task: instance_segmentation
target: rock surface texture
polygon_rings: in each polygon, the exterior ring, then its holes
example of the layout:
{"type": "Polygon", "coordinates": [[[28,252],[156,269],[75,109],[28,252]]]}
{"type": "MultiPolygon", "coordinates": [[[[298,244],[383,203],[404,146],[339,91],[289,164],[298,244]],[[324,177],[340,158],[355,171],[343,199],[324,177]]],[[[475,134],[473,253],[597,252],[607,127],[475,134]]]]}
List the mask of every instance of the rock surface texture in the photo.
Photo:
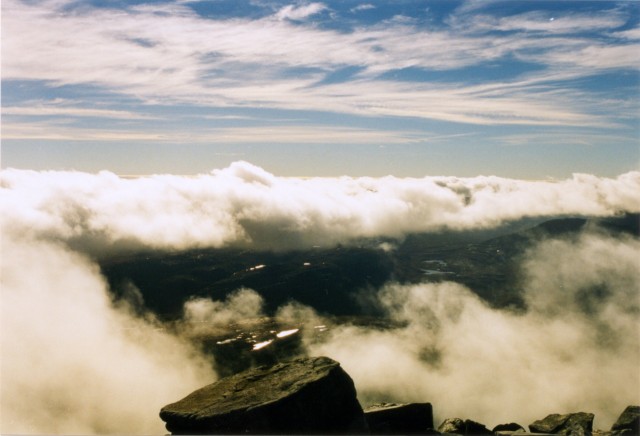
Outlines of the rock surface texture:
{"type": "Polygon", "coordinates": [[[590,413],[579,412],[561,415],[559,414],[552,414],[529,425],[530,431],[534,433],[545,433],[572,436],[591,435],[594,415],[590,413]]]}
{"type": "Polygon", "coordinates": [[[161,419],[166,422],[166,428],[173,434],[317,434],[364,433],[368,431],[363,411],[356,397],[356,391],[352,380],[336,361],[324,357],[298,359],[269,366],[263,366],[248,370],[220,380],[193,392],[183,399],[162,408],[160,414],[161,419]]]}
{"type": "Polygon", "coordinates": [[[368,406],[365,410],[365,417],[371,434],[377,435],[410,434],[432,434],[436,433],[433,429],[433,418],[432,405],[429,403],[411,403],[407,404],[385,403],[368,406]]]}
{"type": "Polygon", "coordinates": [[[636,435],[640,434],[640,406],[628,406],[613,425],[611,430],[615,432],[619,432],[618,434],[630,434],[636,435]]]}

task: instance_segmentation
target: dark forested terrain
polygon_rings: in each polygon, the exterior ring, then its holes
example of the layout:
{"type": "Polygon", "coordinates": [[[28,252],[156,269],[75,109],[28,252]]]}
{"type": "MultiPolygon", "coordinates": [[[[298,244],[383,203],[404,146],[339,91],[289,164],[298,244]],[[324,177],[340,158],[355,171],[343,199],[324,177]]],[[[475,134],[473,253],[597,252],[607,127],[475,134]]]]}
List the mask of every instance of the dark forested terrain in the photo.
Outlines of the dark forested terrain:
{"type": "Polygon", "coordinates": [[[353,245],[285,252],[251,251],[226,248],[197,250],[176,253],[162,252],[132,255],[102,260],[102,268],[116,297],[121,297],[131,283],[141,292],[145,307],[165,320],[180,317],[183,303],[193,297],[206,297],[221,301],[231,292],[242,287],[253,289],[264,298],[266,314],[272,314],[279,307],[290,301],[296,301],[311,307],[322,314],[342,316],[361,315],[376,315],[375,307],[366,304],[366,290],[376,289],[386,282],[412,283],[451,280],[465,285],[494,307],[519,306],[523,303],[516,291],[521,257],[532,243],[546,237],[567,237],[587,229],[622,234],[638,235],[638,214],[628,214],[620,217],[601,219],[575,218],[561,218],[540,222],[525,220],[489,231],[448,232],[410,235],[402,241],[387,242],[366,240],[353,245]]]}

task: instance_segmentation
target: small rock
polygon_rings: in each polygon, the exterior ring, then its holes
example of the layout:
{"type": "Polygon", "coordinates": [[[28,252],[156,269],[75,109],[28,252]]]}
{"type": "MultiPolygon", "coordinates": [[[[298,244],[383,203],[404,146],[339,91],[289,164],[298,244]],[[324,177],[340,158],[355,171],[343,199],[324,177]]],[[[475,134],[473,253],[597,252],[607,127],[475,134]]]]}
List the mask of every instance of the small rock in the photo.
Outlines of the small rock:
{"type": "Polygon", "coordinates": [[[623,412],[614,424],[611,429],[613,431],[619,431],[630,430],[630,434],[640,434],[640,406],[628,406],[623,412]]]}
{"type": "Polygon", "coordinates": [[[193,392],[183,399],[162,408],[159,416],[166,422],[166,428],[173,434],[300,434],[307,433],[320,434],[365,433],[367,429],[362,408],[357,400],[353,381],[337,362],[326,357],[298,359],[269,366],[262,366],[227,377],[193,392]]]}
{"type": "Polygon", "coordinates": [[[442,433],[459,434],[463,434],[464,425],[464,421],[459,418],[448,418],[443,421],[440,425],[437,430],[442,433]]]}
{"type": "Polygon", "coordinates": [[[510,433],[521,432],[525,432],[526,430],[520,425],[516,423],[507,423],[505,424],[500,424],[494,427],[492,430],[493,433],[502,432],[507,434],[510,433]]]}
{"type": "Polygon", "coordinates": [[[576,436],[591,435],[594,415],[590,413],[579,412],[561,415],[559,414],[552,414],[541,420],[538,420],[528,426],[532,433],[542,433],[557,434],[569,436],[576,436]]]}
{"type": "Polygon", "coordinates": [[[371,434],[376,435],[385,434],[389,435],[400,434],[428,434],[429,430],[433,430],[433,422],[432,405],[429,403],[413,403],[405,404],[383,403],[370,406],[364,410],[366,420],[371,434]]]}
{"type": "Polygon", "coordinates": [[[469,435],[492,434],[484,425],[468,419],[463,421],[461,418],[448,418],[438,428],[437,430],[442,433],[446,433],[464,435],[469,435]]]}

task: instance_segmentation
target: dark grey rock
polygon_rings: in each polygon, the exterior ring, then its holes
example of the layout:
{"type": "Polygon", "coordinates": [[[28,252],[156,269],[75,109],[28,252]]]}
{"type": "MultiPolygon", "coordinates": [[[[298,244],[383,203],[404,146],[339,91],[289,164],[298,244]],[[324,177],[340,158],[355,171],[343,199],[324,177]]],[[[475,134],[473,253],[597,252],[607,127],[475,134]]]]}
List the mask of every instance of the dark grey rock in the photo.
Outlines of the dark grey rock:
{"type": "Polygon", "coordinates": [[[621,431],[628,430],[631,432],[628,434],[640,434],[640,406],[635,406],[631,405],[626,408],[611,428],[612,431],[621,431]]]}
{"type": "Polygon", "coordinates": [[[501,430],[503,431],[498,431],[493,433],[494,435],[505,436],[541,436],[546,435],[548,434],[542,433],[534,433],[528,432],[525,430],[511,431],[507,431],[501,430]]]}
{"type": "Polygon", "coordinates": [[[438,431],[442,433],[459,434],[463,434],[464,425],[464,421],[459,418],[448,418],[443,421],[437,429],[438,431]]]}
{"type": "Polygon", "coordinates": [[[530,432],[541,433],[557,434],[569,436],[576,436],[591,435],[593,430],[592,428],[594,415],[590,413],[579,412],[561,415],[559,414],[552,414],[529,425],[530,432]]]}
{"type": "Polygon", "coordinates": [[[510,433],[517,432],[525,432],[526,430],[520,425],[516,423],[508,423],[504,424],[500,424],[495,426],[492,430],[493,433],[500,432],[510,433]]]}
{"type": "Polygon", "coordinates": [[[365,433],[367,429],[362,408],[357,400],[353,381],[337,362],[326,357],[298,359],[269,366],[261,366],[220,380],[193,392],[178,402],[167,405],[161,409],[160,416],[169,431],[174,434],[320,434],[365,433]]]}
{"type": "Polygon", "coordinates": [[[471,435],[492,434],[492,432],[486,428],[486,426],[477,422],[468,419],[463,423],[465,423],[466,435],[471,435]]]}
{"type": "Polygon", "coordinates": [[[429,434],[428,432],[433,429],[433,418],[432,405],[429,403],[411,403],[405,404],[383,403],[367,407],[364,412],[367,423],[371,434],[377,435],[382,434],[394,435],[395,434],[429,434]]]}
{"type": "Polygon", "coordinates": [[[519,430],[517,431],[498,431],[493,433],[494,435],[503,436],[540,436],[547,435],[544,433],[534,433],[528,432],[525,430],[519,430]]]}
{"type": "Polygon", "coordinates": [[[493,434],[484,425],[468,419],[463,421],[461,418],[448,418],[438,428],[437,430],[442,433],[446,433],[464,435],[470,435],[493,434]]]}

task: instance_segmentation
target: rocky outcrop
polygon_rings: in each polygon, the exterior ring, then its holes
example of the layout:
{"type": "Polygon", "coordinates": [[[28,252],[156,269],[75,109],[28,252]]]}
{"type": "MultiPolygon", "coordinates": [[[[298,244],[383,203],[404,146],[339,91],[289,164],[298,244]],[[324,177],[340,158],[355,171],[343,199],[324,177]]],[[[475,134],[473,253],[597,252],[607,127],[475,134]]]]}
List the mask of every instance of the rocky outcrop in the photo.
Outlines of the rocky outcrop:
{"type": "Polygon", "coordinates": [[[640,406],[628,406],[623,412],[611,428],[612,432],[618,432],[615,434],[623,434],[636,435],[640,434],[640,406]]]}
{"type": "Polygon", "coordinates": [[[552,414],[529,425],[530,431],[534,433],[541,433],[556,434],[570,436],[574,436],[591,435],[593,430],[592,427],[594,415],[590,413],[579,412],[561,415],[559,414],[552,414]]]}
{"type": "Polygon", "coordinates": [[[436,433],[433,429],[433,418],[432,405],[429,403],[411,403],[407,404],[385,403],[371,405],[365,409],[365,417],[371,434],[375,435],[414,434],[432,434],[436,433]]]}
{"type": "Polygon", "coordinates": [[[438,428],[438,432],[444,433],[464,435],[474,435],[491,434],[493,433],[482,424],[468,419],[464,420],[457,418],[448,418],[438,428]]]}
{"type": "Polygon", "coordinates": [[[327,357],[297,359],[268,366],[261,366],[227,377],[193,392],[186,397],[161,409],[160,416],[172,434],[360,434],[386,435],[415,434],[435,434],[519,436],[538,434],[577,436],[607,436],[640,435],[640,406],[628,406],[609,431],[592,430],[594,415],[590,413],[551,414],[529,425],[530,434],[517,423],[500,424],[489,430],[482,424],[468,419],[452,418],[444,420],[437,430],[433,430],[433,409],[431,403],[381,403],[368,407],[364,413],[357,399],[353,381],[337,362],[327,357]]]}
{"type": "Polygon", "coordinates": [[[315,434],[366,433],[367,429],[363,411],[356,397],[356,391],[352,380],[337,362],[326,357],[298,359],[269,366],[261,366],[220,380],[196,391],[179,401],[163,407],[160,413],[161,419],[166,422],[166,428],[173,434],[315,434]]]}

